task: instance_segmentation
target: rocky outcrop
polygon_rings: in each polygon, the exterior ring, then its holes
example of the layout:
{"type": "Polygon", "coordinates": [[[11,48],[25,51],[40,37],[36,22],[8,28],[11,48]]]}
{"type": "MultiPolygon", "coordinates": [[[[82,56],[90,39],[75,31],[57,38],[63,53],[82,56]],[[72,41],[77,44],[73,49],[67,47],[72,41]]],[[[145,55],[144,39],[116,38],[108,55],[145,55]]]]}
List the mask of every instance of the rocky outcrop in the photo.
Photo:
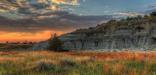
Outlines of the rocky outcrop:
{"type": "MultiPolygon", "coordinates": [[[[69,34],[64,37],[59,38],[64,42],[64,46],[66,49],[77,50],[105,50],[120,49],[118,50],[125,49],[149,49],[154,48],[151,46],[155,45],[154,42],[155,39],[154,38],[154,37],[147,35],[116,35],[118,34],[112,35],[105,35],[101,33],[102,34],[97,34],[99,33],[92,35],[94,36],[89,36],[89,37],[78,34],[69,34]]],[[[125,34],[124,32],[123,34],[125,34]]]]}
{"type": "MultiPolygon", "coordinates": [[[[98,25],[95,27],[91,27],[87,29],[79,29],[73,32],[60,36],[59,39],[64,42],[64,46],[63,44],[64,49],[73,50],[116,50],[129,49],[133,50],[137,49],[142,50],[152,50],[156,48],[156,13],[154,14],[149,15],[151,16],[143,16],[145,17],[140,16],[131,18],[123,19],[118,21],[116,20],[110,20],[109,22],[98,25]]],[[[44,45],[48,45],[48,42],[47,44],[44,45]]]]}
{"type": "Polygon", "coordinates": [[[68,34],[66,34],[60,37],[60,38],[64,43],[64,48],[72,50],[116,50],[129,49],[133,50],[137,49],[142,50],[146,50],[150,49],[151,50],[156,48],[156,24],[155,22],[147,21],[149,20],[142,18],[140,18],[136,17],[138,18],[133,18],[129,20],[122,20],[118,21],[114,20],[107,22],[109,23],[104,23],[95,27],[93,27],[86,29],[80,29],[68,34]]]}

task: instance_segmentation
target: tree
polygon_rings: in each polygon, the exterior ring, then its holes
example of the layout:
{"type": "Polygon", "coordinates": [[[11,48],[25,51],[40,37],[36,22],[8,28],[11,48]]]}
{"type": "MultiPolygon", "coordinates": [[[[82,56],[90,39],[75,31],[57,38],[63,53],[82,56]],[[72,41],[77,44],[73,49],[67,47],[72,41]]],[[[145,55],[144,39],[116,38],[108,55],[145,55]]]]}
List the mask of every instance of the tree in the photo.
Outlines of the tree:
{"type": "Polygon", "coordinates": [[[52,37],[51,35],[51,38],[49,40],[49,45],[48,50],[57,51],[59,51],[63,49],[62,46],[63,43],[62,42],[57,36],[56,32],[52,37]]]}
{"type": "Polygon", "coordinates": [[[150,15],[150,21],[155,23],[156,21],[156,12],[152,12],[150,15]]]}
{"type": "Polygon", "coordinates": [[[153,12],[149,15],[153,17],[154,16],[156,16],[156,12],[153,12]]]}

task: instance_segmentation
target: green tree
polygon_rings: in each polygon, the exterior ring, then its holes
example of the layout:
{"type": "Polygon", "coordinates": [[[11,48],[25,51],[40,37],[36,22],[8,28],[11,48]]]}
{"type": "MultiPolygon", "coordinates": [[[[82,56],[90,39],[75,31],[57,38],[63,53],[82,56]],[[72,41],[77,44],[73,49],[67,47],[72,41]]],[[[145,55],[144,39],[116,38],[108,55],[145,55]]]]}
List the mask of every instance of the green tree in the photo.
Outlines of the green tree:
{"type": "Polygon", "coordinates": [[[63,50],[63,46],[62,48],[63,43],[58,37],[56,33],[52,36],[51,37],[49,40],[49,45],[48,50],[56,51],[60,51],[63,50]]]}
{"type": "Polygon", "coordinates": [[[153,12],[149,15],[153,17],[154,16],[156,16],[156,12],[153,12]]]}
{"type": "Polygon", "coordinates": [[[150,21],[155,23],[156,21],[156,12],[152,12],[150,15],[150,21]]]}

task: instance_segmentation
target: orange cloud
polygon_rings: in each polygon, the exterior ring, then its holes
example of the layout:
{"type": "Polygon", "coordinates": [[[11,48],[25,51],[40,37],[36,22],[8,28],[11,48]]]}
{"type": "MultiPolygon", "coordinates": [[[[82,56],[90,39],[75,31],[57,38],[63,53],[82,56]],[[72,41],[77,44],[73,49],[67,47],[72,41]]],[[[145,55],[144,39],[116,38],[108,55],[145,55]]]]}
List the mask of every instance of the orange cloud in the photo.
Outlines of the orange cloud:
{"type": "Polygon", "coordinates": [[[6,32],[0,32],[1,36],[0,34],[0,42],[4,42],[8,41],[12,42],[21,41],[21,42],[26,40],[29,41],[39,41],[48,40],[46,39],[50,38],[51,34],[55,32],[56,33],[59,35],[63,34],[63,32],[57,31],[50,31],[46,30],[48,31],[44,31],[36,33],[31,33],[17,32],[8,32],[10,33],[6,32]]]}
{"type": "Polygon", "coordinates": [[[78,0],[50,0],[54,3],[59,4],[63,4],[74,5],[78,5],[78,0]]]}

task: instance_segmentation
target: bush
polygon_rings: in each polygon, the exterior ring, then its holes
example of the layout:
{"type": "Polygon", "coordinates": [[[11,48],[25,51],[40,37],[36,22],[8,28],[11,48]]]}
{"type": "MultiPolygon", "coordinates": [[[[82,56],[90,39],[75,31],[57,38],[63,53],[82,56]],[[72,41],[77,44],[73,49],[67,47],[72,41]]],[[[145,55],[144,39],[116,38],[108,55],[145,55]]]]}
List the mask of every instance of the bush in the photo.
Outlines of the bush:
{"type": "Polygon", "coordinates": [[[52,64],[43,62],[39,62],[35,68],[34,69],[34,70],[39,71],[50,71],[50,70],[54,71],[56,68],[56,66],[52,64]]]}
{"type": "Polygon", "coordinates": [[[155,72],[156,70],[156,63],[152,64],[150,66],[149,72],[155,72]]]}
{"type": "Polygon", "coordinates": [[[69,68],[74,67],[78,64],[73,60],[69,59],[65,59],[60,62],[60,63],[62,67],[68,67],[69,68]]]}
{"type": "Polygon", "coordinates": [[[63,50],[63,46],[62,48],[63,43],[57,36],[55,33],[54,36],[49,39],[49,45],[48,50],[58,51],[63,50]]]}
{"type": "Polygon", "coordinates": [[[153,12],[149,15],[152,16],[156,16],[156,12],[153,12]]]}

